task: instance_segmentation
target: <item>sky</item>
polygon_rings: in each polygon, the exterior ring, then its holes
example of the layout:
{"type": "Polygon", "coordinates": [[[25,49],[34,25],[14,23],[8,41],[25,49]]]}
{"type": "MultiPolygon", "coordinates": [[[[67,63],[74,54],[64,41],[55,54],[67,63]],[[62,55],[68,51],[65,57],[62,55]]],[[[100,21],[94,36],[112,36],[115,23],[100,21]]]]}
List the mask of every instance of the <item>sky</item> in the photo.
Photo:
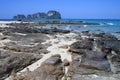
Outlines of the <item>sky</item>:
{"type": "Polygon", "coordinates": [[[0,19],[11,19],[14,15],[21,14],[26,14],[24,15],[40,12],[44,12],[48,13],[46,12],[50,10],[55,10],[60,12],[62,16],[62,18],[83,19],[120,19],[120,0],[0,0],[0,19]]]}

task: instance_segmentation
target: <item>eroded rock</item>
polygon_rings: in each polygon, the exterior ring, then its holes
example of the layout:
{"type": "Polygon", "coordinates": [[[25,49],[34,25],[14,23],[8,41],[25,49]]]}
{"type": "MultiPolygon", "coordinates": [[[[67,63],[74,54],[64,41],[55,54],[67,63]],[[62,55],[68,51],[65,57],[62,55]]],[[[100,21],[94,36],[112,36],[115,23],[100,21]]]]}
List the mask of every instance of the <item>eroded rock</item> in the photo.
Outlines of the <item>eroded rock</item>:
{"type": "MultiPolygon", "coordinates": [[[[20,74],[22,75],[24,75],[20,77],[23,79],[23,80],[27,78],[27,80],[29,79],[32,80],[61,80],[61,79],[63,76],[64,75],[63,68],[61,60],[60,55],[57,55],[53,56],[48,59],[44,62],[43,62],[41,66],[32,72],[27,73],[27,72],[24,74],[20,74]]],[[[16,77],[21,76],[19,75],[15,75],[17,76],[13,76],[16,77]]],[[[14,78],[11,80],[16,80],[14,78]]],[[[20,80],[19,78],[18,80],[20,80]]]]}
{"type": "Polygon", "coordinates": [[[20,70],[31,64],[37,60],[43,57],[39,54],[25,53],[20,53],[9,51],[0,50],[0,76],[1,74],[0,79],[4,79],[6,77],[14,70],[15,72],[20,70]]]}

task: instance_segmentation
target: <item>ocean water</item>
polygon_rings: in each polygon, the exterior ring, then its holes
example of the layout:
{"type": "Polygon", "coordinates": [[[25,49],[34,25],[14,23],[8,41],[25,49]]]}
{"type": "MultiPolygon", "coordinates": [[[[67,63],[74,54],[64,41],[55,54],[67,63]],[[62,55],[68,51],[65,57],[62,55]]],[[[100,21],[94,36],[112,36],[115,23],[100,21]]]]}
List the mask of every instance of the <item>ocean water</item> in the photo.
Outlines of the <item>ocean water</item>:
{"type": "MultiPolygon", "coordinates": [[[[37,22],[52,21],[70,21],[79,22],[77,21],[90,22],[98,23],[101,25],[66,25],[52,26],[50,27],[55,27],[61,29],[70,30],[79,32],[82,31],[101,31],[113,33],[116,32],[120,32],[120,19],[46,19],[48,20],[44,19],[36,19],[33,21],[37,22]]],[[[45,26],[48,28],[49,28],[50,24],[49,26],[45,26]]]]}
{"type": "MultiPolygon", "coordinates": [[[[116,32],[120,32],[120,19],[26,19],[28,20],[23,20],[26,21],[40,22],[53,21],[72,21],[76,22],[80,21],[87,22],[93,22],[101,24],[99,25],[65,25],[53,26],[61,29],[76,31],[78,32],[83,31],[89,31],[87,30],[92,31],[101,31],[113,33],[116,32]]],[[[13,19],[0,19],[0,21],[13,21],[13,19]]],[[[49,25],[50,26],[45,26],[47,27],[51,26],[49,25]]],[[[53,27],[52,25],[51,27],[53,27]]]]}

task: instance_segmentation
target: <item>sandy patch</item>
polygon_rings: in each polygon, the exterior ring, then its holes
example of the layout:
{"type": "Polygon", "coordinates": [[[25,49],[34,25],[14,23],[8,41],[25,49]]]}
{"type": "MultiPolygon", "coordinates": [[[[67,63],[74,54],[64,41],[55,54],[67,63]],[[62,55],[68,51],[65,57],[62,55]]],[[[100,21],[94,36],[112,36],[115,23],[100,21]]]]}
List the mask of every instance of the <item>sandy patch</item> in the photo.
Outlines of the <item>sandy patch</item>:
{"type": "Polygon", "coordinates": [[[0,40],[0,47],[5,46],[4,44],[10,42],[12,40],[6,39],[4,40],[0,40]]]}

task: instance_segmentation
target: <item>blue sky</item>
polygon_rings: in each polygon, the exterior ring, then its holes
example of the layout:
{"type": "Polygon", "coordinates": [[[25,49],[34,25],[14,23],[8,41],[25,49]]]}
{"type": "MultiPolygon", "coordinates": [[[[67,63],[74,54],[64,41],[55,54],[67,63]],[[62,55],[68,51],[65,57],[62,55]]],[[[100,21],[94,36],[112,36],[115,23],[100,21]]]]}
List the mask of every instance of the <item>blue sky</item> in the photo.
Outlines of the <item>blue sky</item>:
{"type": "Polygon", "coordinates": [[[0,0],[0,19],[8,18],[12,18],[12,16],[19,14],[25,14],[25,15],[38,12],[47,12],[49,10],[55,10],[59,11],[62,15],[62,18],[72,18],[87,19],[91,19],[89,18],[94,19],[120,19],[120,0],[0,0]]]}

